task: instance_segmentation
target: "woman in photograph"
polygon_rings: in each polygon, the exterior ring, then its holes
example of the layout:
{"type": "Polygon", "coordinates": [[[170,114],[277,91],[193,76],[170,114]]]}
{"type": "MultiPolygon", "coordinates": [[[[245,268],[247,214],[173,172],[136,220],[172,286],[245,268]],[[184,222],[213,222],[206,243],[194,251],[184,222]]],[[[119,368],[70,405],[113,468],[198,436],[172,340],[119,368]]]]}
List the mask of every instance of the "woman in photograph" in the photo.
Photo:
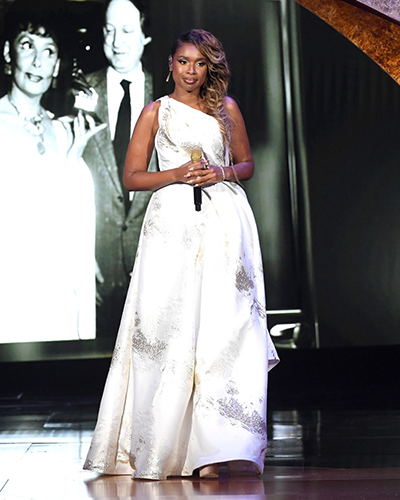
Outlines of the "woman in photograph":
{"type": "Polygon", "coordinates": [[[73,120],[54,120],[51,114],[42,107],[41,100],[58,74],[60,65],[59,40],[55,27],[61,22],[57,15],[40,9],[40,5],[27,2],[15,2],[8,13],[5,21],[6,35],[4,47],[5,71],[10,79],[9,91],[0,100],[0,135],[1,167],[0,208],[2,239],[0,283],[2,307],[0,318],[0,343],[87,339],[95,337],[95,270],[94,243],[95,223],[93,186],[90,172],[81,157],[87,139],[103,127],[95,127],[92,121],[80,115],[73,120]]]}
{"type": "Polygon", "coordinates": [[[192,476],[197,470],[201,478],[218,478],[221,465],[236,473],[262,474],[267,443],[266,422],[268,370],[279,361],[267,330],[263,270],[257,230],[254,217],[240,182],[252,178],[254,164],[243,119],[236,102],[227,96],[229,71],[222,45],[214,36],[204,30],[193,30],[182,35],[173,45],[169,62],[169,70],[175,83],[173,92],[145,107],[135,128],[127,154],[124,178],[126,187],[131,190],[154,190],[144,221],[137,255],[115,349],[99,412],[98,421],[84,468],[107,474],[131,474],[134,479],[165,479],[171,476],[192,476]],[[147,168],[154,146],[157,150],[160,172],[148,172],[147,168]],[[194,204],[194,191],[198,187],[201,191],[200,211],[194,204]]]}

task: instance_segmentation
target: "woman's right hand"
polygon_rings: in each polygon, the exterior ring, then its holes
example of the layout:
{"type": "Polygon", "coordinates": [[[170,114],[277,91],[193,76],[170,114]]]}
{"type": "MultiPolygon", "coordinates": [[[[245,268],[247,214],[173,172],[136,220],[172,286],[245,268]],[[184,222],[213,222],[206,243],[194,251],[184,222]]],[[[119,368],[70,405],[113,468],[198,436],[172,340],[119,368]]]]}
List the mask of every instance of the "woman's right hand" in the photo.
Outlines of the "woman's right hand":
{"type": "Polygon", "coordinates": [[[203,187],[211,185],[221,181],[225,180],[224,174],[222,170],[223,167],[210,165],[207,160],[202,160],[198,162],[190,162],[184,166],[189,165],[188,169],[185,175],[185,182],[196,187],[203,187]]]}
{"type": "Polygon", "coordinates": [[[63,117],[59,120],[69,124],[70,135],[69,142],[70,146],[67,153],[68,159],[75,160],[79,160],[82,156],[85,148],[90,138],[100,131],[106,128],[107,124],[96,125],[93,117],[87,114],[84,115],[82,111],[79,111],[76,117],[63,117]]]}
{"type": "Polygon", "coordinates": [[[176,177],[176,182],[182,182],[186,183],[188,182],[188,178],[189,170],[194,164],[190,161],[186,163],[175,169],[176,177]]]}
{"type": "Polygon", "coordinates": [[[184,164],[176,170],[183,174],[183,179],[177,179],[189,184],[193,185],[197,176],[198,171],[201,171],[201,173],[207,173],[209,162],[206,160],[199,160],[201,161],[194,162],[190,161],[184,164]]]}

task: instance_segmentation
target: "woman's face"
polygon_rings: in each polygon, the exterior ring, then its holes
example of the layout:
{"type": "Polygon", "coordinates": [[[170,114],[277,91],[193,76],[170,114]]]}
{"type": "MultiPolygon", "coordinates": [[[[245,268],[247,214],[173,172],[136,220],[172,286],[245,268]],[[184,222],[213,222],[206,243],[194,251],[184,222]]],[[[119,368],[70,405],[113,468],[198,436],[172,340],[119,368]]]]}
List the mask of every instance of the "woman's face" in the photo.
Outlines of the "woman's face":
{"type": "Polygon", "coordinates": [[[207,74],[207,60],[193,44],[183,43],[176,51],[173,57],[171,65],[173,76],[176,86],[188,92],[192,92],[195,90],[199,90],[206,80],[207,74]]]}
{"type": "Polygon", "coordinates": [[[7,41],[5,46],[4,55],[7,62],[11,62],[13,82],[22,92],[31,97],[42,95],[47,91],[51,84],[52,78],[57,76],[59,68],[58,47],[52,38],[26,32],[22,32],[15,38],[12,49],[7,41]]]}

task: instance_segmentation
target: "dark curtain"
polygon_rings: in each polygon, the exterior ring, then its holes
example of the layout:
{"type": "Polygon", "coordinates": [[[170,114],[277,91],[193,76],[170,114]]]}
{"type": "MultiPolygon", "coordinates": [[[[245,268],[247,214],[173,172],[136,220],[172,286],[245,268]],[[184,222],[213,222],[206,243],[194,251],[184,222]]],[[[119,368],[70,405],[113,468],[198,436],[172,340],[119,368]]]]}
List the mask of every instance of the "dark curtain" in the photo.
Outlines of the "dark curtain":
{"type": "Polygon", "coordinates": [[[298,12],[304,120],[310,193],[311,221],[321,346],[371,345],[399,343],[400,307],[400,170],[399,165],[400,87],[371,60],[344,37],[304,8],[297,6],[298,12]]]}

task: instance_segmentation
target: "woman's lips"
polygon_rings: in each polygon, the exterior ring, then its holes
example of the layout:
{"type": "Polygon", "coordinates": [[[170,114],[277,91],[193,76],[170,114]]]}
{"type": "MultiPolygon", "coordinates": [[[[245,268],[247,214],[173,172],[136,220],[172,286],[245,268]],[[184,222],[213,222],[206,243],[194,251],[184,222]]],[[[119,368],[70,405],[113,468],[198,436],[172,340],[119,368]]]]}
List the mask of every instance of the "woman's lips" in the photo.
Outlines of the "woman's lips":
{"type": "Polygon", "coordinates": [[[27,72],[27,76],[29,80],[35,83],[39,83],[39,82],[44,79],[41,76],[35,75],[28,73],[27,72]]]}

